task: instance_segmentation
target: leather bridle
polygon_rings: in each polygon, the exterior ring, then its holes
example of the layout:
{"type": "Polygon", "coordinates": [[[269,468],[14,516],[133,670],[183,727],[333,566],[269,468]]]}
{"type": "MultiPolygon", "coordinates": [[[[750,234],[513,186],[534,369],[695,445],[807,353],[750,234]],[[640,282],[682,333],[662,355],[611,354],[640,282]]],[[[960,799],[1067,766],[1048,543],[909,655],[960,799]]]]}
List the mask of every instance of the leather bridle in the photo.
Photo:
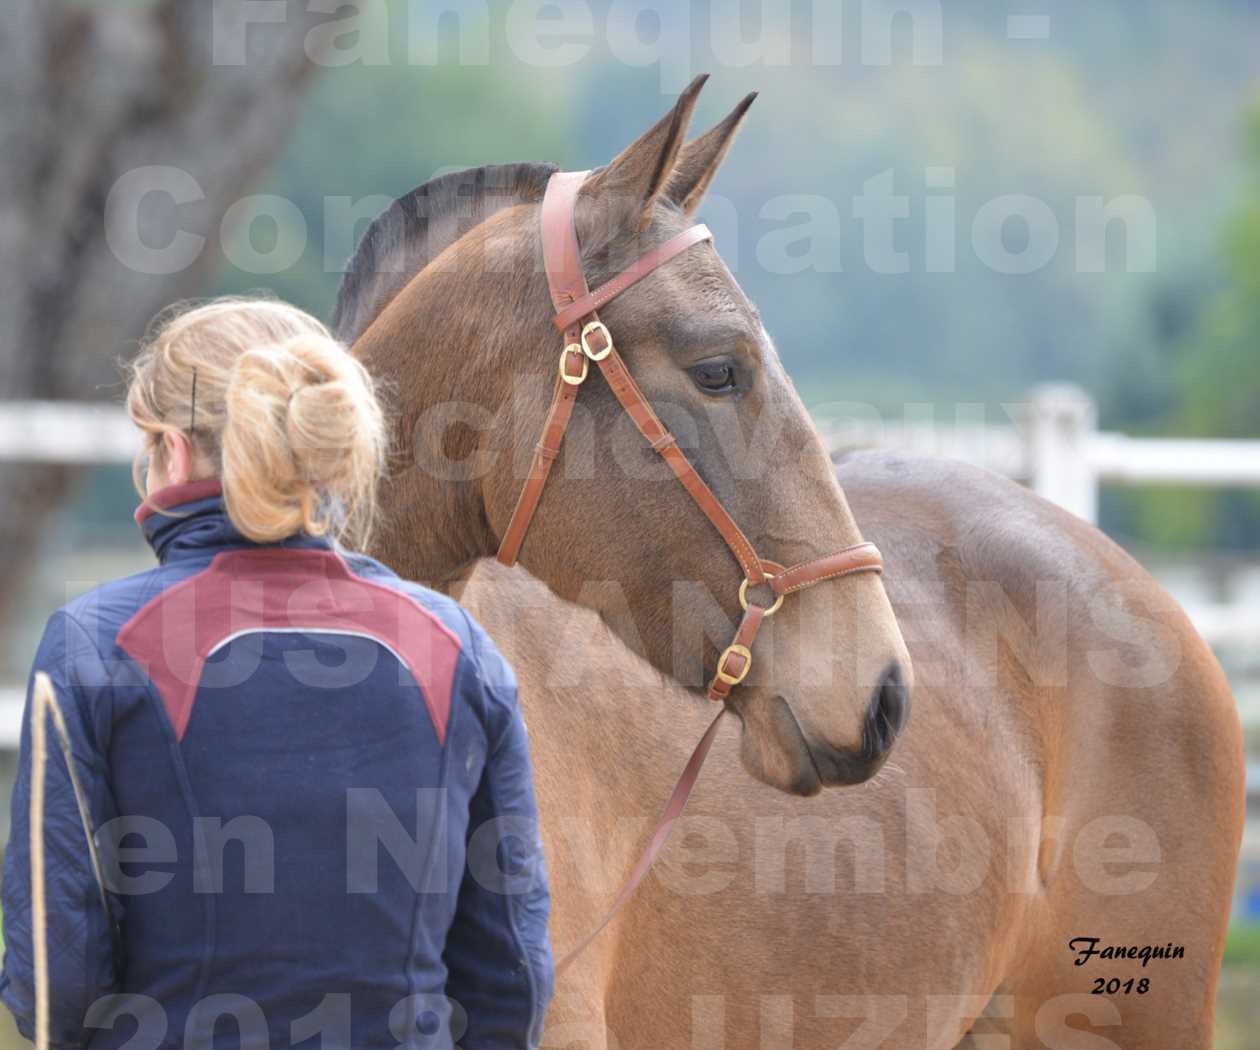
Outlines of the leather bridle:
{"type": "Polygon", "coordinates": [[[616,349],[611,333],[599,318],[598,309],[683,252],[713,237],[706,225],[695,225],[646,253],[622,273],[592,293],[587,285],[574,223],[578,193],[589,172],[557,172],[550,177],[542,207],[542,236],[545,268],[556,313],[553,322],[564,337],[553,398],[530,469],[497,554],[500,563],[514,565],[557,456],[579,392],[588,375],[590,362],[596,362],[616,397],[652,449],[661,456],[730,549],[745,575],[738,594],[743,616],[733,639],[721,654],[707,692],[710,699],[721,703],[745,679],[752,667],[752,645],[763,622],[776,613],[787,595],[821,582],[859,573],[882,571],[882,558],[874,544],[862,542],[788,568],[759,556],[738,525],[713,494],[650,405],[616,349]],[[748,588],[768,583],[775,596],[771,604],[764,606],[748,599],[748,588]]]}
{"type": "MultiPolygon", "coordinates": [[[[713,236],[705,225],[695,225],[644,254],[627,269],[592,293],[585,278],[575,224],[577,194],[590,172],[556,172],[548,182],[541,215],[544,262],[556,315],[552,321],[564,337],[553,397],[529,471],[498,552],[498,561],[509,566],[515,563],[564,437],[578,393],[589,374],[590,361],[596,363],[621,405],[651,447],[665,462],[729,547],[744,575],[738,594],[743,616],[733,639],[719,656],[707,696],[722,703],[752,668],[752,647],[761,625],[778,611],[786,596],[823,581],[866,572],[882,572],[882,558],[874,544],[862,542],[788,568],[759,556],[740,528],[711,491],[652,408],[617,351],[610,331],[598,316],[598,309],[680,254],[713,236]],[[767,584],[775,596],[768,606],[749,600],[748,588],[767,584]]],[[[649,842],[602,921],[556,967],[557,974],[566,969],[624,905],[649,870],[686,803],[714,739],[721,715],[719,711],[688,761],[649,842]]]]}

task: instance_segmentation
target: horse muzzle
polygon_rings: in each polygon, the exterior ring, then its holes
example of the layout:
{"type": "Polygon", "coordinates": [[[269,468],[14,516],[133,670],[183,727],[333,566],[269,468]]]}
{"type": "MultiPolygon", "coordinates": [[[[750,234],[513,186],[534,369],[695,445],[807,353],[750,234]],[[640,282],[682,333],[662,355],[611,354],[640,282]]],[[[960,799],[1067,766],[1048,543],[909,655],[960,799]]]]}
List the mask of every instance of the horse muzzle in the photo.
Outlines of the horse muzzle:
{"type": "Polygon", "coordinates": [[[885,762],[898,736],[907,724],[910,711],[910,691],[899,664],[894,662],[884,672],[875,687],[867,706],[862,725],[860,746],[856,748],[833,746],[820,740],[813,734],[804,729],[805,742],[821,786],[828,787],[860,784],[875,775],[885,762]]]}

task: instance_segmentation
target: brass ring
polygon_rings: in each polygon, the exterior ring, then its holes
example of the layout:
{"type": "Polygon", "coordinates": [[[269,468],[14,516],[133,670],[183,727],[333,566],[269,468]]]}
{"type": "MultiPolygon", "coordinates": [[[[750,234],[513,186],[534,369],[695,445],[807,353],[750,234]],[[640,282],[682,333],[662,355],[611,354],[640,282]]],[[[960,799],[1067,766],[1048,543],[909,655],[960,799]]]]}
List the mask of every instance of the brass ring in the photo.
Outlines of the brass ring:
{"type": "Polygon", "coordinates": [[[612,353],[613,345],[611,334],[605,325],[599,321],[591,321],[583,329],[581,335],[581,345],[587,356],[593,361],[600,361],[612,353]],[[591,350],[588,338],[591,333],[598,330],[603,332],[606,345],[602,351],[596,352],[591,350]]]}
{"type": "Polygon", "coordinates": [[[576,344],[570,344],[563,349],[560,357],[559,368],[560,377],[567,384],[575,386],[581,385],[587,378],[589,370],[589,363],[580,346],[576,344]],[[568,374],[565,369],[566,357],[570,354],[575,354],[580,357],[582,364],[582,370],[580,376],[575,377],[568,374]]]}
{"type": "MultiPolygon", "coordinates": [[[[746,577],[740,585],[739,594],[739,601],[744,611],[748,611],[747,590],[750,581],[746,577]]],[[[785,595],[780,593],[773,604],[769,607],[764,607],[763,615],[768,618],[778,611],[783,602],[785,595]]],[[[766,575],[766,582],[774,578],[770,575],[766,575]]]]}

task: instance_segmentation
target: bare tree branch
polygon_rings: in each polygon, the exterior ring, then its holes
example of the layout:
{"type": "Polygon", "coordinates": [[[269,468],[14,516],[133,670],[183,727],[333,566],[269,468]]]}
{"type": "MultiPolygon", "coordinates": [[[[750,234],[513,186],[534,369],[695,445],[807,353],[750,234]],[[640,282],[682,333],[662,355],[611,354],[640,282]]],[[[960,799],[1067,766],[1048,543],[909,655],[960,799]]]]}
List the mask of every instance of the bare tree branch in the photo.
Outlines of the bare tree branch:
{"type": "MultiPolygon", "coordinates": [[[[166,304],[199,291],[219,256],[218,227],[226,210],[273,160],[318,64],[306,47],[310,28],[329,17],[310,13],[308,3],[289,0],[282,22],[247,21],[265,8],[235,0],[163,0],[155,5],[66,9],[45,0],[10,0],[0,37],[0,273],[0,398],[93,398],[116,395],[116,360],[133,349],[148,319],[166,304]],[[157,180],[132,219],[142,244],[161,248],[178,235],[204,239],[204,249],[177,273],[153,273],[122,260],[106,236],[106,205],[120,180],[153,167],[172,172],[196,189],[195,199],[177,205],[157,180]]],[[[63,500],[76,473],[67,469],[10,465],[0,468],[0,575],[9,583],[0,602],[0,620],[28,564],[43,518],[63,500]]]]}

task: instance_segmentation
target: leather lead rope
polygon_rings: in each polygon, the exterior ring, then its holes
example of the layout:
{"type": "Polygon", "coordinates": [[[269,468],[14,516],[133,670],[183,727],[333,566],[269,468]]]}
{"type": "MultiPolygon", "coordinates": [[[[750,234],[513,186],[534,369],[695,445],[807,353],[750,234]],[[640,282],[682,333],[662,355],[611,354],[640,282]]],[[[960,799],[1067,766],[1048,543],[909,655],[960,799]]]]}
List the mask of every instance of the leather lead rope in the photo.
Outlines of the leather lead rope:
{"type": "Polygon", "coordinates": [[[691,792],[710,750],[725,709],[718,712],[694,750],[671,794],[653,832],[651,839],[626,878],[605,915],[588,934],[556,964],[555,975],[560,976],[596,938],[629,900],[650,869],[668,839],[674,824],[685,808],[691,792]]]}
{"type": "MultiPolygon", "coordinates": [[[[695,225],[644,254],[627,269],[592,293],[585,278],[575,224],[578,193],[590,172],[557,172],[549,180],[541,211],[543,256],[555,313],[553,322],[564,338],[553,397],[529,470],[498,551],[497,560],[509,566],[516,562],[564,437],[578,393],[595,361],[618,401],[653,450],[661,456],[730,549],[745,576],[738,594],[743,616],[732,641],[720,655],[707,693],[711,700],[723,703],[752,670],[752,645],[763,623],[777,611],[786,595],[822,581],[860,573],[882,571],[882,558],[873,544],[862,542],[788,568],[759,557],[749,540],[709,488],[651,406],[618,353],[611,334],[597,310],[672,259],[713,236],[705,225],[695,225]],[[767,607],[748,601],[747,587],[769,584],[776,597],[767,607]]],[[[631,897],[664,845],[691,792],[716,735],[724,706],[694,751],[670,797],[648,845],[629,874],[604,919],[558,965],[557,974],[567,968],[631,897]]]]}

